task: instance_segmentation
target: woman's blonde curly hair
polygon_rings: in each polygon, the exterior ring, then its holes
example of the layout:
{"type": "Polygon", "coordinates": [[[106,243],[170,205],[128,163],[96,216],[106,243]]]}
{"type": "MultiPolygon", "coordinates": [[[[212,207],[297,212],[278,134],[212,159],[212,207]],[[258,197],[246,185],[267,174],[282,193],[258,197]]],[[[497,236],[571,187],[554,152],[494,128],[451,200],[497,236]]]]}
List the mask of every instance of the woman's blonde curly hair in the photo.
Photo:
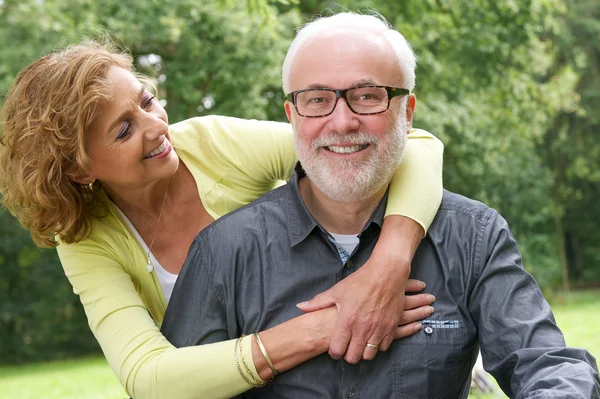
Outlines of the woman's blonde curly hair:
{"type": "Polygon", "coordinates": [[[110,88],[111,84],[107,77],[109,69],[115,65],[133,72],[132,56],[106,39],[100,41],[89,40],[43,57],[33,63],[20,72],[6,97],[0,116],[1,123],[0,152],[0,190],[4,206],[11,212],[30,233],[36,244],[43,247],[56,246],[59,242],[70,243],[78,242],[89,236],[93,217],[97,217],[98,203],[97,187],[78,184],[72,180],[89,170],[90,160],[85,151],[84,138],[101,105],[111,98],[110,88]]]}

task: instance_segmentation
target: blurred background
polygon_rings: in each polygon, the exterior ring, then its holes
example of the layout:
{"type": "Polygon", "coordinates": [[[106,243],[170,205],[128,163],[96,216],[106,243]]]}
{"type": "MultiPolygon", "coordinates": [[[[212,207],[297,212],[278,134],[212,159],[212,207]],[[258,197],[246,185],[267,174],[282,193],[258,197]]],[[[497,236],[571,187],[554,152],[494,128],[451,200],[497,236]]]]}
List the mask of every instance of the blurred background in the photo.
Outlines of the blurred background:
{"type": "MultiPolygon", "coordinates": [[[[600,3],[596,0],[390,0],[345,1],[343,7],[328,1],[259,0],[0,0],[0,104],[19,70],[43,54],[81,40],[85,36],[109,35],[131,51],[140,71],[153,78],[172,122],[199,115],[219,114],[248,118],[285,120],[279,70],[295,29],[315,15],[345,10],[377,10],[409,40],[419,58],[416,94],[418,100],[414,126],[430,131],[445,143],[444,187],[482,201],[498,210],[508,221],[518,241],[526,269],[536,278],[553,308],[569,345],[583,346],[600,357],[600,244],[600,141],[597,136],[600,125],[600,3]]],[[[54,250],[37,250],[27,234],[10,215],[0,209],[0,365],[0,392],[9,392],[9,397],[28,398],[45,391],[47,397],[123,398],[122,389],[106,365],[86,323],[85,316],[62,271],[54,250]],[[88,381],[73,392],[78,372],[88,381]],[[58,376],[71,376],[65,383],[58,376]]]]}

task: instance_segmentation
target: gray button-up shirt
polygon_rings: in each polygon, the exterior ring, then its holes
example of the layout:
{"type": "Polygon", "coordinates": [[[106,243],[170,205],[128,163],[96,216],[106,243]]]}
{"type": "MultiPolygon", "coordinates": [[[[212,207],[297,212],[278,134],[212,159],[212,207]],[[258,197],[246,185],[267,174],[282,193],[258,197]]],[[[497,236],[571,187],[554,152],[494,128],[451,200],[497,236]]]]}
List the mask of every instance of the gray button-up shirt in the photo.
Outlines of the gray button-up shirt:
{"type": "MultiPolygon", "coordinates": [[[[523,269],[516,243],[505,221],[497,212],[480,203],[446,191],[437,215],[413,260],[411,277],[427,282],[426,292],[436,295],[435,313],[422,322],[423,328],[413,336],[395,341],[388,351],[378,353],[375,360],[354,365],[323,354],[281,374],[269,385],[243,393],[246,398],[467,398],[470,384],[470,373],[480,345],[484,364],[511,398],[600,398],[600,380],[594,358],[586,350],[567,348],[550,309],[534,279],[523,269]]],[[[267,329],[301,314],[295,305],[331,287],[366,262],[378,238],[383,221],[386,198],[381,202],[360,234],[360,243],[344,265],[331,238],[311,216],[298,192],[298,168],[290,183],[267,194],[255,202],[218,220],[199,234],[193,243],[169,304],[162,327],[164,335],[177,347],[222,341],[267,329]]]]}

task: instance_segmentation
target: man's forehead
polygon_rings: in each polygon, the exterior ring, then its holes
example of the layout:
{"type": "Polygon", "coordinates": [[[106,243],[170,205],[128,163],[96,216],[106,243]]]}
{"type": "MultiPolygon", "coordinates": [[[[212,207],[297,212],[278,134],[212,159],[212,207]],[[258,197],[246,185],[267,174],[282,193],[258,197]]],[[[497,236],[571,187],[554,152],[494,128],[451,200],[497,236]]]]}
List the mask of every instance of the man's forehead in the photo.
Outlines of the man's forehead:
{"type": "Polygon", "coordinates": [[[389,85],[397,85],[401,72],[393,48],[383,36],[369,32],[361,33],[354,30],[350,31],[340,30],[325,34],[312,37],[299,49],[293,61],[290,72],[290,86],[291,91],[312,87],[321,83],[324,87],[338,88],[346,88],[364,82],[389,85]]]}
{"type": "Polygon", "coordinates": [[[301,47],[298,51],[296,58],[313,56],[317,53],[326,58],[332,59],[350,56],[361,57],[375,51],[382,51],[391,50],[391,47],[386,39],[380,33],[379,35],[368,31],[363,33],[355,30],[337,30],[316,35],[308,39],[301,47]]]}

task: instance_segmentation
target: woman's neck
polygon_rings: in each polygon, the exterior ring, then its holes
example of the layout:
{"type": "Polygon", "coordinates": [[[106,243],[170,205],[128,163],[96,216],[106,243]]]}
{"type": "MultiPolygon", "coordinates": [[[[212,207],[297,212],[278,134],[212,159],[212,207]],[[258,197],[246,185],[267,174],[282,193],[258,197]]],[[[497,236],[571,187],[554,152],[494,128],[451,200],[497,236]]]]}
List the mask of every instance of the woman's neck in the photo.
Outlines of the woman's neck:
{"type": "Polygon", "coordinates": [[[174,199],[178,201],[185,200],[188,196],[186,194],[189,188],[196,189],[195,184],[189,185],[189,178],[193,179],[190,173],[182,162],[179,167],[171,177],[153,182],[140,187],[124,186],[115,187],[113,186],[103,186],[106,193],[113,203],[130,218],[141,215],[152,218],[157,218],[169,203],[172,207],[174,199]]]}

